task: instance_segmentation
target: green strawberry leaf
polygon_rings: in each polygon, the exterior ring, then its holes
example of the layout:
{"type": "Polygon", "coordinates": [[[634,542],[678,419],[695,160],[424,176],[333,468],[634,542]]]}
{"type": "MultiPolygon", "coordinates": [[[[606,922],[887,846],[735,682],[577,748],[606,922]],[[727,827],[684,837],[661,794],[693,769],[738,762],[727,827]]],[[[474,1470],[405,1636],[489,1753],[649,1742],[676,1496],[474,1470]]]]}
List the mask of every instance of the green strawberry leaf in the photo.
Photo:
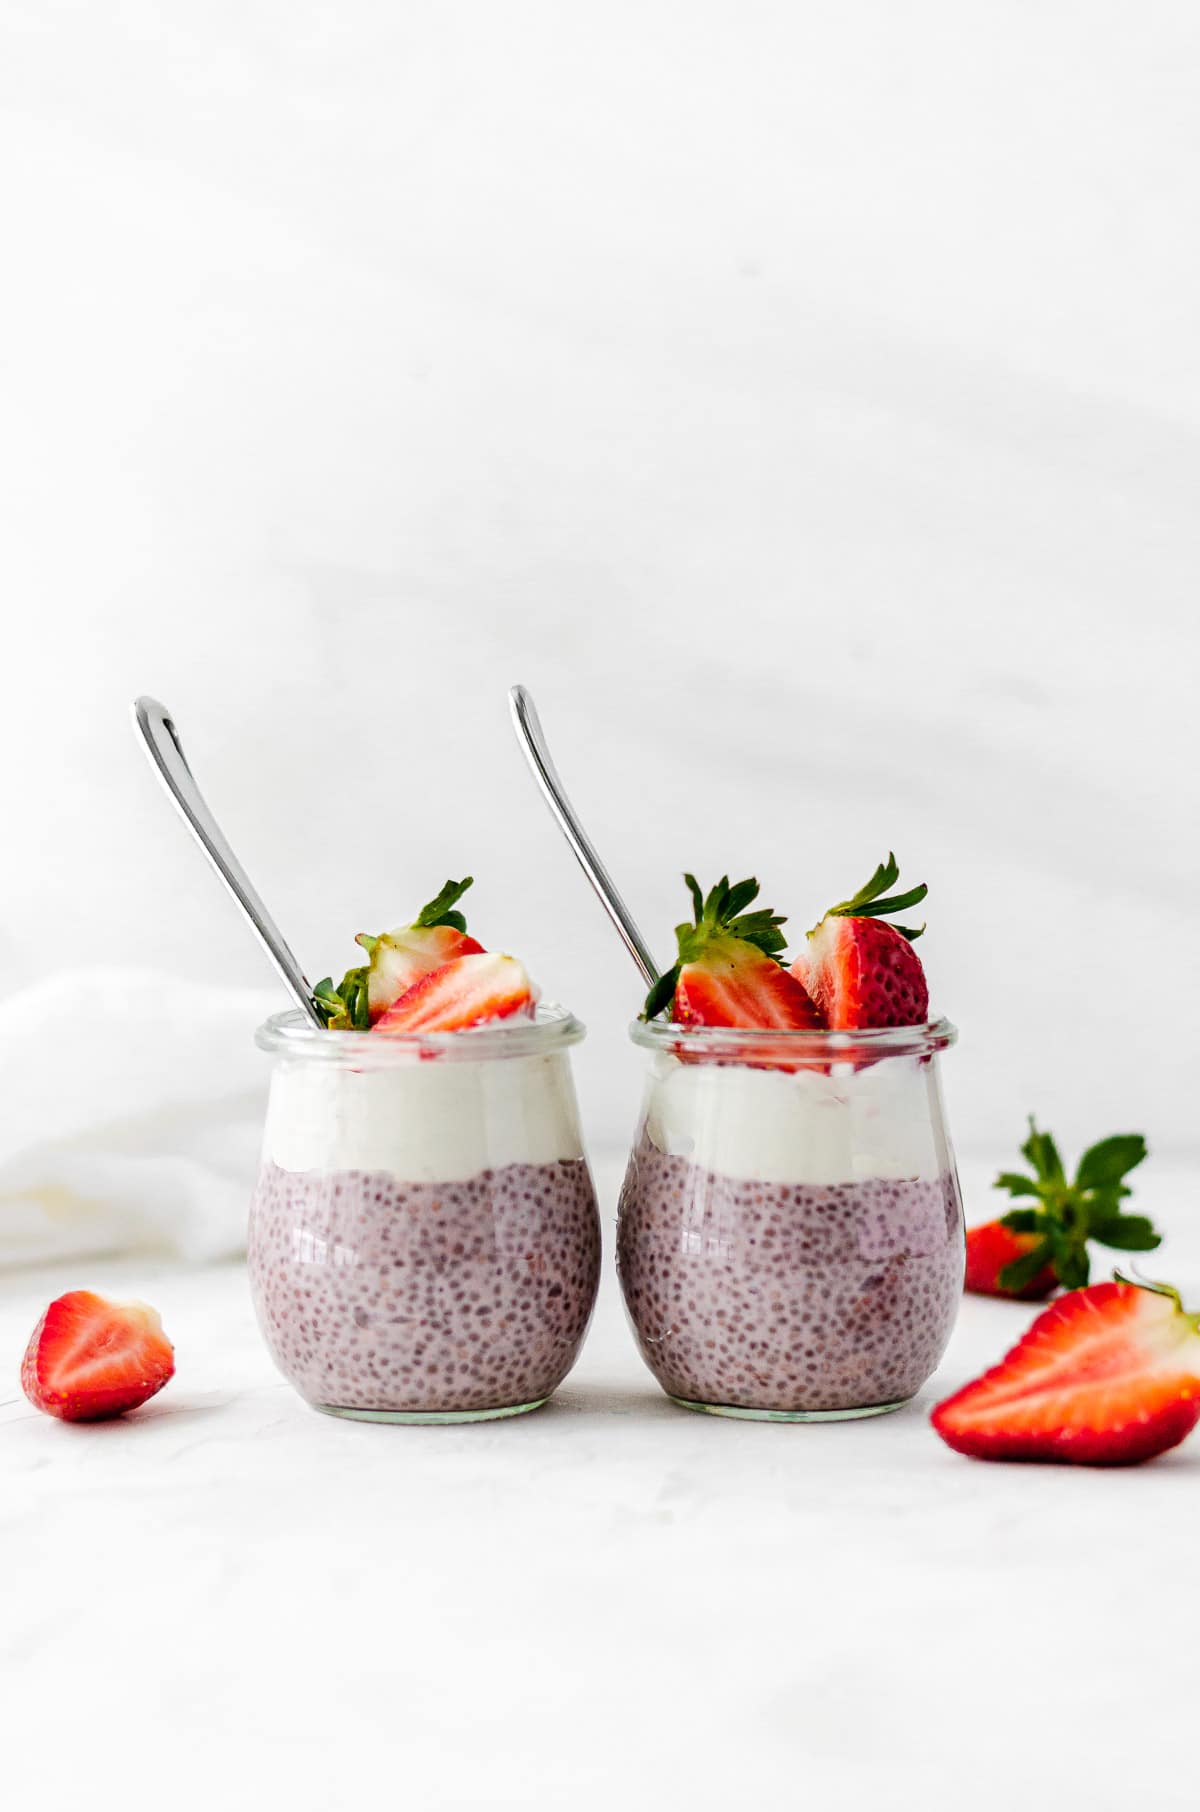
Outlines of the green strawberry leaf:
{"type": "Polygon", "coordinates": [[[847,916],[862,916],[862,908],[885,893],[888,887],[892,886],[898,878],[899,872],[894,853],[890,852],[887,861],[879,865],[872,876],[856,894],[849,899],[830,909],[830,915],[847,916]]]}
{"type": "Polygon", "coordinates": [[[1005,1266],[999,1271],[997,1280],[1002,1288],[1015,1291],[1026,1287],[1053,1258],[1053,1248],[1050,1239],[1045,1238],[1020,1257],[1005,1266]]]}
{"type": "Polygon", "coordinates": [[[736,918],[751,901],[756,898],[759,892],[759,885],[755,879],[747,879],[730,888],[726,895],[723,908],[725,916],[730,919],[736,918]]]}
{"type": "Polygon", "coordinates": [[[1015,1209],[1002,1216],[1000,1224],[1015,1232],[1022,1233],[1030,1233],[1042,1231],[1048,1225],[1048,1218],[1043,1210],[1037,1209],[1015,1209]]]}
{"type": "Polygon", "coordinates": [[[1161,1243],[1161,1238],[1148,1217],[1137,1215],[1116,1215],[1111,1217],[1091,1221],[1089,1235],[1103,1245],[1119,1250],[1132,1251],[1148,1251],[1156,1249],[1161,1243]]]}
{"type": "Polygon", "coordinates": [[[1067,1241],[1055,1242],[1054,1268],[1061,1284],[1068,1290],[1082,1288],[1088,1284],[1090,1273],[1090,1263],[1085,1244],[1078,1244],[1067,1241]]]}
{"type": "Polygon", "coordinates": [[[1033,1179],[1019,1173],[1001,1172],[996,1178],[991,1187],[1006,1190],[1011,1196],[1040,1196],[1040,1185],[1033,1179]]]}
{"type": "Polygon", "coordinates": [[[1147,1155],[1146,1141],[1140,1133],[1112,1136],[1090,1147],[1081,1157],[1075,1177],[1076,1188],[1095,1189],[1116,1184],[1131,1170],[1143,1162],[1147,1155]]]}
{"type": "Polygon", "coordinates": [[[677,964],[658,978],[647,994],[643,1009],[643,1017],[648,1020],[654,1019],[672,1004],[681,966],[677,964]]]}
{"type": "Polygon", "coordinates": [[[918,904],[928,896],[928,885],[921,884],[908,892],[860,903],[854,916],[863,917],[879,916],[903,910],[910,906],[918,904]]]}
{"type": "Polygon", "coordinates": [[[694,914],[694,920],[697,924],[701,921],[704,911],[704,897],[694,876],[690,874],[685,874],[684,879],[693,900],[694,914]]]}
{"type": "Polygon", "coordinates": [[[313,990],[313,1003],[327,1029],[366,1031],[370,1029],[367,982],[368,971],[365,966],[347,972],[339,986],[335,988],[330,977],[325,977],[313,990]]]}
{"type": "Polygon", "coordinates": [[[446,925],[465,934],[466,920],[463,914],[451,909],[462,896],[473,884],[473,877],[469,876],[460,881],[447,880],[438,895],[423,907],[413,922],[413,928],[429,928],[446,925]]]}
{"type": "MultiPolygon", "coordinates": [[[[889,895],[888,890],[898,879],[899,872],[894,853],[890,851],[887,861],[879,865],[869,880],[851,898],[831,907],[825,916],[872,917],[888,915],[918,904],[926,898],[929,889],[923,883],[905,892],[889,895]]],[[[925,928],[896,925],[895,929],[911,943],[924,934],[925,928]]]]}
{"type": "Polygon", "coordinates": [[[1061,1158],[1051,1134],[1038,1131],[1032,1114],[1029,1119],[1030,1135],[1021,1148],[1022,1154],[1033,1167],[1038,1179],[1043,1182],[1054,1182],[1065,1181],[1065,1174],[1061,1158]]]}

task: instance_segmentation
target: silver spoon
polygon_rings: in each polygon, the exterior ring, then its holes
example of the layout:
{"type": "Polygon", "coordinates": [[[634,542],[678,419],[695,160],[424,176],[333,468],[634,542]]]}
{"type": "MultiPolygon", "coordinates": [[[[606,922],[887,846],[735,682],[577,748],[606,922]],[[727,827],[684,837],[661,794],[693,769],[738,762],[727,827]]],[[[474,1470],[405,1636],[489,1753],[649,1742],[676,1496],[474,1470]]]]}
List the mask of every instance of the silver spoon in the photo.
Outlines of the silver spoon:
{"type": "Polygon", "coordinates": [[[297,961],[225,839],[189,768],[174,723],[166,707],[152,697],[140,696],[133,704],[135,727],[166,790],[221,880],[230,892],[296,1002],[315,1026],[325,1029],[312,1001],[312,991],[297,961]]]}
{"type": "Polygon", "coordinates": [[[524,686],[517,684],[509,690],[509,704],[517,737],[536,781],[570,847],[638,967],[648,988],[655,984],[660,976],[649,949],[570,803],[552,761],[533,700],[524,686]]]}

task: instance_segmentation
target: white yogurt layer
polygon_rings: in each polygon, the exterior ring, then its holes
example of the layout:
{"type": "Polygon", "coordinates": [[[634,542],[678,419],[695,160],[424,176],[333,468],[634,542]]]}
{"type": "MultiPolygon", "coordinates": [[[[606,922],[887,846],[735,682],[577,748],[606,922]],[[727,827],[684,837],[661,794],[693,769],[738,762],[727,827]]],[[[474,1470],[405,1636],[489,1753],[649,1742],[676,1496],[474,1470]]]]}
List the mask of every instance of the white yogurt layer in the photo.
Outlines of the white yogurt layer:
{"type": "Polygon", "coordinates": [[[949,1157],[941,1134],[936,1074],[933,1064],[913,1058],[892,1058],[855,1071],[842,1064],[830,1075],[684,1062],[665,1054],[654,1059],[647,1097],[646,1133],[660,1151],[688,1158],[698,1166],[733,1178],[775,1183],[831,1184],[875,1178],[933,1178],[948,1167],[949,1157]]]}
{"type": "Polygon", "coordinates": [[[384,1172],[412,1182],[458,1182],[510,1164],[542,1164],[583,1156],[569,1060],[562,1054],[478,1062],[424,1062],[363,1072],[319,1062],[280,1062],[273,1077],[265,1131],[264,1158],[291,1171],[352,1169],[384,1172]]]}

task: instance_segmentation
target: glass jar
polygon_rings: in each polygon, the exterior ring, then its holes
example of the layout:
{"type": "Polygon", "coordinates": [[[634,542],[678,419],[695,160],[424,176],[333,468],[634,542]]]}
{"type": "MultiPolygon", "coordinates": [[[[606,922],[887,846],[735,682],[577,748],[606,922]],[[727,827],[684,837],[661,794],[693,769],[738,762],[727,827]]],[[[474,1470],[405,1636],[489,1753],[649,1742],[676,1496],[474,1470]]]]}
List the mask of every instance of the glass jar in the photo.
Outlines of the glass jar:
{"type": "Polygon", "coordinates": [[[917,1027],[861,1032],[753,1031],[638,1022],[631,1037],[651,1054],[643,1111],[619,1204],[617,1262],[625,1302],[643,1358],[667,1394],[682,1407],[735,1417],[796,1422],[882,1414],[908,1401],[934,1371],[945,1349],[960,1301],[965,1264],[960,1191],[943,1114],[937,1058],[957,1034],[942,1020],[917,1027]]]}
{"type": "Polygon", "coordinates": [[[296,1011],[276,1015],[259,1030],[256,1041],[274,1057],[261,1167],[250,1215],[249,1274],[258,1321],[279,1371],[307,1401],[325,1412],[379,1422],[465,1422],[515,1415],[541,1406],[566,1375],[580,1351],[595,1302],[600,1266],[600,1219],[581,1137],[568,1051],[583,1035],[583,1027],[562,1008],[542,1005],[534,1018],[458,1032],[398,1036],[317,1030],[296,1011]]]}

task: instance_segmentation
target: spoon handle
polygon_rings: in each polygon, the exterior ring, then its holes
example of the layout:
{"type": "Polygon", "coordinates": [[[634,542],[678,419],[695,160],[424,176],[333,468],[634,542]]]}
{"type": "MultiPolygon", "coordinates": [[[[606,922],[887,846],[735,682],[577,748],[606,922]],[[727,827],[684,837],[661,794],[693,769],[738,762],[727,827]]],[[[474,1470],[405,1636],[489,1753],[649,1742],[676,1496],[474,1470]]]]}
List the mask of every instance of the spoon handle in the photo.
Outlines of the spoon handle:
{"type": "Polygon", "coordinates": [[[510,707],[517,736],[536,781],[570,847],[650,988],[660,977],[645,941],[570,803],[552,761],[533,700],[524,686],[516,685],[509,690],[510,707]]]}
{"type": "Polygon", "coordinates": [[[296,959],[221,832],[196,783],[183,752],[176,728],[166,707],[149,696],[137,698],[133,708],[136,729],[170,797],[223,883],[232,895],[293,997],[314,1024],[322,1026],[312,1000],[312,991],[296,959]]]}

